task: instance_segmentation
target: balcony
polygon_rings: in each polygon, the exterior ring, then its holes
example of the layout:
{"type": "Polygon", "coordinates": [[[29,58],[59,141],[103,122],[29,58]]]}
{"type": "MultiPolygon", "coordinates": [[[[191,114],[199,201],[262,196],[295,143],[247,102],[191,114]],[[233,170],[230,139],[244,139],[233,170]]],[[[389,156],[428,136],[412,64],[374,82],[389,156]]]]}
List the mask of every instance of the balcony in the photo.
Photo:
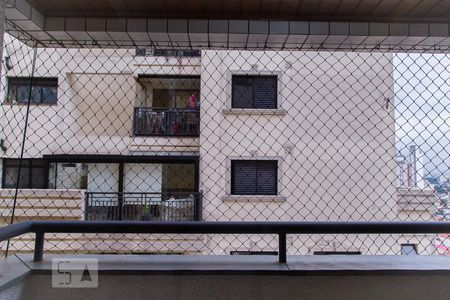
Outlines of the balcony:
{"type": "Polygon", "coordinates": [[[170,193],[117,193],[95,192],[87,192],[85,199],[86,210],[85,211],[85,219],[92,221],[120,220],[133,221],[202,221],[201,204],[202,193],[186,192],[170,193]]]}
{"type": "Polygon", "coordinates": [[[134,123],[133,132],[135,136],[156,136],[179,137],[199,137],[200,119],[200,115],[199,110],[174,108],[166,109],[156,109],[144,107],[136,107],[134,111],[134,123]]]}

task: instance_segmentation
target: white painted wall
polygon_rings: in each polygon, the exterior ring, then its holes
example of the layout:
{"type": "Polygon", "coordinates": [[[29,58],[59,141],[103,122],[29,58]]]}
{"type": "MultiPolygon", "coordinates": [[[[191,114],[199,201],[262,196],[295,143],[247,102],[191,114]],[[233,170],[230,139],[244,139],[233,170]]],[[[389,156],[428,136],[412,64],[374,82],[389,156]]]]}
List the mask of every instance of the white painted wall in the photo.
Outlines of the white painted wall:
{"type": "Polygon", "coordinates": [[[119,165],[117,164],[95,163],[89,163],[88,166],[88,185],[87,192],[118,192],[119,165]]]}
{"type": "Polygon", "coordinates": [[[146,164],[128,163],[124,165],[124,191],[125,193],[129,192],[133,193],[146,192],[151,192],[160,193],[162,190],[162,164],[146,164]]]}

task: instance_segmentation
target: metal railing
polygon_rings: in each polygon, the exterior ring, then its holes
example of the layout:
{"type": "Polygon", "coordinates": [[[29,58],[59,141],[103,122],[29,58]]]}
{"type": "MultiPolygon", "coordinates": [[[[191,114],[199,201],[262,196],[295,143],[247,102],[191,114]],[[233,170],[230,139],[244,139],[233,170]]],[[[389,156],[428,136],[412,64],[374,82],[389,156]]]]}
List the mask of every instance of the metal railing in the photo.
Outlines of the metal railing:
{"type": "Polygon", "coordinates": [[[134,111],[134,136],[192,136],[194,137],[199,136],[200,120],[200,114],[198,109],[181,109],[177,108],[163,109],[158,109],[143,107],[136,107],[134,111]]]}
{"type": "Polygon", "coordinates": [[[229,222],[143,222],[121,221],[27,221],[0,228],[0,242],[28,233],[35,233],[34,261],[43,261],[45,233],[124,233],[171,234],[278,234],[278,248],[279,262],[284,264],[287,260],[286,234],[434,234],[450,232],[450,222],[229,222]]]}
{"type": "Polygon", "coordinates": [[[94,192],[86,192],[85,197],[85,220],[94,221],[119,220],[136,221],[202,221],[202,194],[193,192],[149,193],[151,192],[141,193],[94,192]]]}

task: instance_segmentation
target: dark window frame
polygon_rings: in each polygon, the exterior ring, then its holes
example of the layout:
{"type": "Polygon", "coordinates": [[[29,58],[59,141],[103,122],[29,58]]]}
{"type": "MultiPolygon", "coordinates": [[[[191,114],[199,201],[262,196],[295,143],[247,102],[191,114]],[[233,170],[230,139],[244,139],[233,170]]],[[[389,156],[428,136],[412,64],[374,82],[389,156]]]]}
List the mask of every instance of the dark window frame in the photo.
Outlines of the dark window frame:
{"type": "Polygon", "coordinates": [[[121,164],[130,163],[153,164],[194,164],[195,173],[194,184],[194,193],[200,193],[200,156],[185,156],[181,155],[177,156],[162,156],[118,155],[90,154],[52,154],[50,155],[43,155],[44,159],[49,163],[47,164],[54,163],[56,164],[61,163],[113,163],[121,164]]]}
{"type": "MultiPolygon", "coordinates": [[[[18,187],[24,189],[48,189],[49,179],[49,163],[45,159],[39,158],[22,158],[21,174],[25,168],[29,169],[28,182],[27,187],[18,187]],[[44,178],[44,182],[43,186],[39,187],[33,186],[32,182],[33,174],[33,169],[43,169],[44,178]],[[37,161],[39,161],[39,164],[33,164],[37,161]]],[[[9,189],[16,188],[17,182],[12,187],[6,187],[6,174],[7,168],[20,168],[20,158],[3,158],[2,165],[2,188],[9,189]]],[[[18,179],[16,178],[13,180],[15,181],[18,179]]]]}
{"type": "Polygon", "coordinates": [[[57,105],[58,101],[58,78],[54,77],[7,77],[7,92],[6,99],[4,103],[7,104],[24,105],[28,104],[28,100],[30,100],[30,105],[57,105]],[[44,96],[43,88],[48,87],[55,89],[55,96],[53,100],[49,101],[44,96]],[[39,102],[33,101],[33,95],[29,95],[30,91],[31,87],[31,94],[35,89],[39,89],[39,93],[40,97],[39,102]],[[28,90],[27,93],[26,99],[20,98],[18,90],[21,86],[28,90]]]}
{"type": "Polygon", "coordinates": [[[279,105],[278,100],[278,75],[274,74],[233,74],[231,81],[231,108],[244,109],[278,109],[279,105]],[[264,78],[262,77],[274,79],[275,87],[275,99],[273,99],[274,104],[270,107],[258,107],[255,103],[255,84],[254,79],[257,78],[264,78]],[[238,97],[236,94],[235,88],[236,84],[236,80],[242,79],[244,78],[252,80],[252,94],[251,105],[248,107],[239,106],[236,102],[238,97]]]}
{"type": "Polygon", "coordinates": [[[279,188],[278,184],[279,180],[279,164],[278,160],[270,159],[256,159],[252,160],[240,159],[231,160],[230,175],[230,182],[231,186],[230,191],[230,195],[235,196],[279,196],[279,188]],[[236,191],[236,175],[235,177],[236,168],[239,163],[251,165],[254,164],[255,170],[255,186],[250,188],[255,190],[255,193],[245,193],[236,191]],[[260,177],[257,173],[262,171],[258,169],[258,163],[260,169],[262,164],[269,165],[267,164],[273,164],[275,171],[274,193],[263,193],[258,190],[258,180],[260,177]]]}

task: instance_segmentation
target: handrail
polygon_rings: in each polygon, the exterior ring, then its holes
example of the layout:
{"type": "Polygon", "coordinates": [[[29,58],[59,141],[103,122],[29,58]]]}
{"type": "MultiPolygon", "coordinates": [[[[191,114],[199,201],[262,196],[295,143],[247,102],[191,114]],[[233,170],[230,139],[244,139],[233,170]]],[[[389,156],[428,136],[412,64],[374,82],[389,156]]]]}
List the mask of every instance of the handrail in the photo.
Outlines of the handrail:
{"type": "Polygon", "coordinates": [[[128,195],[126,194],[133,195],[140,195],[144,194],[155,195],[186,195],[190,194],[197,195],[201,193],[202,192],[186,191],[173,191],[175,192],[170,191],[168,192],[86,192],[86,193],[95,195],[99,194],[99,195],[103,194],[108,195],[112,195],[121,194],[128,195]]]}
{"type": "Polygon", "coordinates": [[[29,232],[31,231],[31,221],[26,221],[28,222],[24,222],[13,224],[0,228],[0,241],[4,241],[29,232]]]}
{"type": "Polygon", "coordinates": [[[193,222],[149,222],[141,221],[137,222],[131,221],[25,221],[25,222],[9,225],[0,229],[0,242],[27,233],[36,233],[34,256],[34,261],[41,261],[43,257],[44,241],[44,233],[146,233],[153,234],[157,233],[172,234],[277,234],[279,238],[279,263],[286,263],[286,234],[418,234],[427,234],[450,233],[450,222],[391,222],[387,221],[375,222],[356,221],[346,222],[327,221],[317,222],[239,222],[235,221],[193,222]]]}

